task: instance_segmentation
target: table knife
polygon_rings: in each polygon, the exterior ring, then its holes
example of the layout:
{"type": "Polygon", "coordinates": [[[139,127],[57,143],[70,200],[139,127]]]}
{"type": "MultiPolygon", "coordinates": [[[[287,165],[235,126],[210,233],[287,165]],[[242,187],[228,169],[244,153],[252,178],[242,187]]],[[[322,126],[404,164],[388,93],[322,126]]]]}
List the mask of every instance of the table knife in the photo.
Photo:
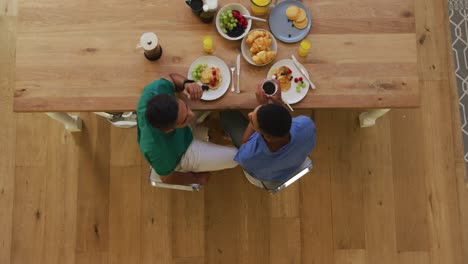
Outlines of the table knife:
{"type": "Polygon", "coordinates": [[[298,62],[298,61],[294,55],[291,56],[294,64],[306,79],[310,84],[312,88],[312,89],[316,89],[316,87],[309,77],[307,75],[305,69],[304,71],[304,66],[298,62]]]}
{"type": "Polygon", "coordinates": [[[239,93],[240,93],[240,54],[238,54],[237,57],[237,88],[236,92],[239,93]]]}

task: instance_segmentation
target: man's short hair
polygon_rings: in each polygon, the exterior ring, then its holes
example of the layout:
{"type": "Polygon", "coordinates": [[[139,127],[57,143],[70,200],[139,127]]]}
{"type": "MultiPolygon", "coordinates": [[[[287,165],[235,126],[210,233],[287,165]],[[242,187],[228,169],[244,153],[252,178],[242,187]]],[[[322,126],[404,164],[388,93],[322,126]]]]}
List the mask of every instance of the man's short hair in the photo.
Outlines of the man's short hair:
{"type": "Polygon", "coordinates": [[[291,128],[292,120],[291,116],[288,110],[281,106],[276,104],[268,104],[260,107],[257,111],[257,120],[260,130],[268,136],[279,137],[287,136],[291,128]]]}
{"type": "Polygon", "coordinates": [[[148,102],[146,108],[145,116],[148,122],[152,127],[157,129],[164,130],[171,129],[175,127],[178,115],[178,102],[174,95],[167,94],[160,94],[151,98],[148,102]]]}

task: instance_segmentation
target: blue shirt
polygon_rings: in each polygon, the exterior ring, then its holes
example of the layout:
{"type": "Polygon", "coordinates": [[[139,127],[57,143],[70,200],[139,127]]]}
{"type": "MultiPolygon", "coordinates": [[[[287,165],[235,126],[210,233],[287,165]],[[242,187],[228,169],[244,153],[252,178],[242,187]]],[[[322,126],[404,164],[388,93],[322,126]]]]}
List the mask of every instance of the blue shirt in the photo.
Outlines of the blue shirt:
{"type": "Polygon", "coordinates": [[[275,152],[271,152],[262,136],[257,131],[252,135],[245,144],[242,145],[234,159],[243,169],[256,179],[264,181],[283,181],[287,179],[298,169],[315,146],[316,140],[316,129],[312,120],[305,116],[299,116],[292,119],[292,123],[290,131],[290,142],[275,152]]]}

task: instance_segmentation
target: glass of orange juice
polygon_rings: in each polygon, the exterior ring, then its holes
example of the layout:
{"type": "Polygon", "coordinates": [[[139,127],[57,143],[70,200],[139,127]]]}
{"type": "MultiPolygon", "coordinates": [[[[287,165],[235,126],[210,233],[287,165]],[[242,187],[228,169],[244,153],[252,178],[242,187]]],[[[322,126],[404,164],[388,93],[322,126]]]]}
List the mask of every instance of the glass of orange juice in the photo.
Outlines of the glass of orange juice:
{"type": "Polygon", "coordinates": [[[211,36],[206,36],[204,37],[203,38],[203,48],[206,53],[214,53],[213,40],[211,36]]]}
{"type": "Polygon", "coordinates": [[[260,16],[264,15],[268,12],[268,8],[271,2],[271,0],[251,0],[251,9],[254,15],[260,16]]]}
{"type": "Polygon", "coordinates": [[[311,45],[310,41],[306,39],[302,40],[299,46],[298,52],[299,56],[305,57],[306,56],[307,56],[310,49],[311,45]]]}

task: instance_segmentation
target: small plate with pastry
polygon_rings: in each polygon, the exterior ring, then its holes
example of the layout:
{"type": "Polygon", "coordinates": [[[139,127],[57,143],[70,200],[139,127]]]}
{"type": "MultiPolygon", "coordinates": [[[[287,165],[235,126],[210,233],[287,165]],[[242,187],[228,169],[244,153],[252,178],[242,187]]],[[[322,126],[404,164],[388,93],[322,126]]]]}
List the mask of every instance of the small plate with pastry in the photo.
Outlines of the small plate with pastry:
{"type": "Polygon", "coordinates": [[[196,59],[191,65],[187,74],[187,78],[195,81],[200,85],[201,85],[204,90],[203,94],[201,98],[203,100],[209,101],[218,99],[227,91],[231,80],[230,70],[224,61],[219,58],[215,56],[203,56],[196,59]]]}
{"type": "MultiPolygon", "coordinates": [[[[307,94],[310,83],[304,78],[302,74],[291,59],[284,59],[276,62],[269,70],[266,79],[275,79],[278,81],[281,91],[282,98],[285,102],[289,104],[293,104],[298,102],[304,98],[307,94]]],[[[310,77],[306,71],[308,79],[310,77]]]]}
{"type": "Polygon", "coordinates": [[[290,0],[279,2],[270,12],[268,21],[271,32],[276,38],[285,43],[293,43],[298,42],[307,36],[311,28],[311,16],[308,9],[303,2],[290,0]]]}
{"type": "Polygon", "coordinates": [[[277,44],[276,40],[273,35],[269,32],[265,30],[261,29],[254,29],[247,34],[242,41],[241,48],[242,54],[245,59],[251,64],[257,66],[263,66],[268,64],[273,61],[276,56],[277,52],[277,44]]]}

